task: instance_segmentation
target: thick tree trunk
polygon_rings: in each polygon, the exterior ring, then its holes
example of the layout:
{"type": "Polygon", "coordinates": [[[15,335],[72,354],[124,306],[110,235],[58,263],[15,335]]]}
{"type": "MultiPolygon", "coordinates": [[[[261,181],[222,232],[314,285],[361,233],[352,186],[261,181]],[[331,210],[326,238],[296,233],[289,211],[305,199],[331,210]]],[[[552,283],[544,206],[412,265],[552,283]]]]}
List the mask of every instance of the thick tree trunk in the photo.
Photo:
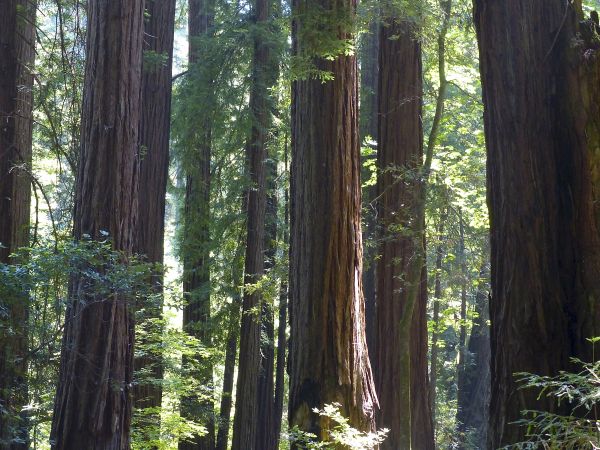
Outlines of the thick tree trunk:
{"type": "MultiPolygon", "coordinates": [[[[270,47],[264,38],[265,26],[270,14],[270,5],[268,0],[256,0],[254,7],[254,18],[257,27],[263,28],[255,31],[253,60],[252,65],[252,83],[250,97],[250,109],[252,117],[251,135],[246,146],[247,171],[251,184],[247,191],[247,232],[245,266],[245,285],[257,283],[264,274],[264,250],[266,195],[266,178],[265,161],[267,157],[266,141],[270,120],[270,111],[268,87],[268,66],[270,55],[270,47]]],[[[262,450],[257,446],[258,422],[266,420],[270,422],[271,407],[268,411],[259,411],[259,376],[261,368],[260,346],[261,342],[261,314],[256,312],[256,307],[261,308],[261,292],[245,289],[243,299],[240,338],[240,351],[232,445],[232,450],[262,450]]],[[[271,382],[268,388],[272,397],[272,367],[271,370],[271,382]]]]}
{"type": "MultiPolygon", "coordinates": [[[[29,245],[29,221],[31,197],[32,121],[32,96],[35,37],[35,1],[15,0],[0,2],[0,60],[0,158],[0,264],[15,262],[10,256],[16,249],[29,245]]],[[[27,300],[21,297],[2,299],[6,308],[0,319],[0,404],[0,447],[10,449],[24,449],[28,447],[28,431],[26,414],[21,410],[27,403],[27,300]]]]}
{"type": "Polygon", "coordinates": [[[475,310],[476,316],[471,330],[465,362],[465,367],[457,396],[458,408],[457,415],[459,448],[466,450],[465,442],[473,443],[476,448],[486,448],[487,425],[490,391],[490,368],[489,319],[486,274],[487,269],[485,267],[480,271],[479,282],[475,302],[475,310]]]}
{"type": "Polygon", "coordinates": [[[427,378],[426,275],[424,264],[424,222],[421,201],[422,187],[415,181],[422,168],[423,140],[421,120],[422,73],[420,44],[413,25],[407,22],[392,21],[382,26],[380,32],[379,91],[387,94],[379,96],[378,213],[381,229],[380,257],[377,268],[377,342],[376,383],[381,405],[377,425],[391,429],[388,436],[381,449],[433,449],[433,438],[427,378]]]}
{"type": "MultiPolygon", "coordinates": [[[[291,322],[289,423],[325,439],[332,425],[330,421],[316,414],[312,410],[334,402],[341,404],[341,412],[355,428],[372,431],[377,402],[366,345],[364,304],[362,294],[362,247],[360,213],[360,160],[357,112],[357,69],[355,56],[338,56],[332,61],[315,58],[316,68],[333,73],[333,79],[326,82],[316,79],[294,81],[292,99],[292,135],[293,151],[291,177],[290,316],[291,322]]],[[[293,10],[297,15],[293,25],[293,40],[294,54],[311,57],[310,35],[322,26],[336,30],[340,39],[353,39],[348,30],[328,23],[329,15],[304,19],[303,14],[322,8],[337,17],[342,16],[352,20],[356,6],[353,0],[336,1],[322,0],[294,0],[293,10]]]]}
{"type": "MultiPolygon", "coordinates": [[[[148,262],[162,264],[164,253],[164,235],[165,199],[168,175],[171,96],[171,75],[173,52],[175,5],[175,0],[147,0],[146,5],[147,18],[144,25],[144,51],[157,53],[166,59],[158,67],[151,64],[143,64],[142,85],[142,103],[140,133],[140,143],[143,153],[140,159],[139,180],[139,203],[145,206],[139,210],[134,251],[145,256],[148,262]]],[[[137,382],[134,392],[135,407],[139,409],[161,407],[162,397],[163,362],[161,353],[147,353],[135,360],[135,370],[147,372],[149,378],[137,382]]],[[[162,295],[158,303],[152,296],[139,306],[142,312],[138,316],[138,320],[145,321],[145,327],[153,327],[148,332],[153,340],[160,339],[162,327],[152,325],[151,319],[160,319],[162,315],[162,295]]],[[[159,270],[151,280],[156,293],[162,294],[163,276],[159,270]]],[[[155,429],[161,418],[156,414],[148,425],[155,429]]],[[[151,340],[147,344],[155,342],[151,340]]]]}
{"type": "MultiPolygon", "coordinates": [[[[210,227],[210,208],[212,133],[212,110],[213,104],[210,92],[212,81],[211,72],[203,60],[207,38],[212,32],[214,16],[214,0],[189,0],[188,22],[189,36],[190,87],[206,92],[201,111],[190,111],[188,127],[189,138],[184,167],[186,174],[186,183],[183,254],[183,286],[187,301],[183,316],[183,324],[184,330],[195,337],[208,349],[212,346],[210,319],[210,250],[211,246],[210,227]]],[[[181,399],[181,416],[198,421],[207,429],[207,433],[179,443],[179,450],[213,450],[215,443],[214,407],[212,398],[213,386],[213,365],[211,359],[198,356],[198,361],[188,364],[184,358],[184,364],[189,372],[202,386],[202,392],[197,395],[186,396],[181,399]],[[196,365],[195,371],[188,368],[192,365],[196,365]]]]}
{"type": "Polygon", "coordinates": [[[488,200],[491,223],[491,276],[492,294],[490,302],[492,369],[489,446],[494,448],[523,439],[526,430],[512,424],[524,409],[558,410],[550,397],[537,398],[538,392],[518,390],[513,375],[516,371],[550,375],[572,368],[568,358],[575,356],[590,362],[592,345],[585,339],[599,334],[600,266],[600,245],[598,233],[598,195],[600,184],[597,153],[600,143],[600,59],[595,34],[599,26],[591,20],[583,21],[580,1],[570,2],[558,0],[503,1],[475,0],[475,22],[479,41],[488,159],[488,200]]]}
{"type": "MultiPolygon", "coordinates": [[[[93,0],[88,3],[87,59],[82,116],[81,151],[77,187],[74,235],[79,240],[88,235],[93,239],[106,239],[103,233],[108,232],[113,248],[128,254],[132,252],[137,214],[137,157],[139,148],[140,100],[144,5],[142,0],[101,2],[93,0]]],[[[105,296],[93,293],[94,281],[82,274],[74,277],[70,290],[71,300],[67,308],[58,391],[56,395],[51,437],[54,449],[124,450],[129,448],[131,409],[130,390],[133,372],[133,322],[128,298],[121,293],[105,296]]]]}

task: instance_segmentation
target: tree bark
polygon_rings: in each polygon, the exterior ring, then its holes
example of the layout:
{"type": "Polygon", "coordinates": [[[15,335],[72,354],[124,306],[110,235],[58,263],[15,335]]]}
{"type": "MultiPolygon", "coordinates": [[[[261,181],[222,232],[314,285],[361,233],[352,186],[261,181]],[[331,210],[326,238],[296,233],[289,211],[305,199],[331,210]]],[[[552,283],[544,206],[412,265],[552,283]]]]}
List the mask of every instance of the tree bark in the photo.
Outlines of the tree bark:
{"type": "MultiPolygon", "coordinates": [[[[142,101],[140,133],[140,142],[142,150],[139,173],[139,203],[145,206],[139,210],[134,251],[145,256],[148,262],[162,265],[164,256],[164,237],[165,199],[168,176],[171,97],[171,86],[174,32],[175,0],[147,0],[146,5],[147,16],[144,26],[144,51],[158,54],[165,59],[159,65],[143,64],[142,83],[142,101]]],[[[139,409],[160,407],[162,402],[162,393],[163,363],[161,354],[152,352],[135,359],[135,370],[147,372],[149,379],[138,381],[134,390],[135,408],[139,409]]],[[[155,273],[150,281],[155,291],[160,297],[159,303],[151,297],[137,308],[142,310],[137,319],[144,321],[144,326],[152,328],[147,332],[155,334],[150,339],[160,338],[162,327],[153,325],[152,319],[162,319],[162,294],[163,276],[161,269],[155,273]]],[[[155,414],[147,425],[150,429],[155,428],[160,422],[160,416],[155,414]]]]}
{"type": "Polygon", "coordinates": [[[421,49],[414,24],[391,19],[380,29],[379,91],[387,94],[379,96],[378,211],[380,230],[380,257],[377,268],[377,344],[376,383],[381,405],[377,426],[391,429],[381,449],[433,449],[433,428],[431,420],[427,369],[426,274],[424,263],[424,221],[421,186],[416,180],[421,174],[423,150],[423,137],[421,121],[422,81],[421,49]]]}
{"type": "MultiPolygon", "coordinates": [[[[266,193],[266,178],[265,161],[267,157],[266,142],[268,129],[270,124],[270,109],[268,87],[268,73],[270,57],[270,46],[264,36],[266,32],[265,25],[269,19],[270,11],[269,0],[256,0],[254,7],[254,19],[256,25],[252,66],[252,81],[250,97],[250,110],[252,117],[252,125],[249,140],[246,146],[246,163],[251,185],[247,192],[247,233],[245,263],[245,285],[258,283],[264,273],[264,252],[266,193]]],[[[262,295],[258,290],[252,291],[245,289],[243,299],[240,338],[240,352],[233,431],[232,450],[262,450],[257,444],[259,422],[266,420],[270,423],[272,410],[260,412],[258,399],[261,364],[260,346],[262,295]]],[[[263,386],[268,392],[262,394],[272,396],[272,366],[269,387],[263,386]]],[[[267,407],[264,402],[261,407],[267,407]]]]}
{"type": "MultiPolygon", "coordinates": [[[[364,307],[362,289],[362,241],[360,217],[360,157],[358,132],[357,75],[356,58],[352,55],[337,56],[332,60],[321,59],[317,56],[313,59],[317,69],[332,73],[333,79],[326,82],[316,79],[304,79],[293,82],[292,103],[291,236],[290,259],[290,312],[291,334],[289,370],[290,375],[289,418],[290,425],[315,434],[325,440],[332,424],[328,419],[315,414],[312,410],[337,401],[341,406],[341,412],[356,429],[374,430],[374,413],[377,403],[366,344],[364,307]]],[[[310,35],[326,26],[341,39],[353,39],[351,32],[343,26],[332,26],[327,15],[303,18],[318,9],[354,20],[356,4],[353,0],[334,1],[326,0],[294,0],[293,7],[295,18],[293,25],[293,49],[296,56],[312,56],[310,35]]]]}
{"type": "MultiPolygon", "coordinates": [[[[229,319],[226,348],[222,392],[216,444],[216,450],[227,450],[231,411],[233,400],[233,390],[235,366],[240,326],[240,313],[242,300],[242,296],[239,287],[243,282],[243,246],[240,245],[236,251],[231,279],[232,293],[233,299],[229,319]]],[[[240,235],[240,241],[243,239],[240,235]]]]}
{"type": "MultiPolygon", "coordinates": [[[[491,227],[491,301],[490,305],[492,368],[489,447],[497,448],[523,439],[526,430],[512,424],[524,409],[558,410],[552,399],[532,391],[517,390],[513,374],[520,371],[552,376],[572,368],[569,358],[577,357],[590,362],[592,346],[586,339],[599,334],[599,312],[600,246],[598,232],[598,149],[600,145],[600,60],[595,35],[599,26],[592,20],[583,20],[580,1],[568,2],[557,0],[505,1],[475,0],[474,18],[479,42],[488,160],[488,199],[491,227]]],[[[563,412],[568,412],[568,405],[562,404],[563,412]]]]}
{"type": "MultiPolygon", "coordinates": [[[[34,1],[15,0],[1,2],[0,8],[3,12],[0,18],[0,124],[0,212],[0,264],[19,262],[9,256],[18,249],[29,245],[29,233],[31,193],[32,126],[33,82],[32,70],[34,62],[36,5],[34,1]]],[[[18,297],[2,299],[6,307],[0,319],[0,414],[0,447],[10,449],[28,449],[28,427],[26,414],[22,410],[28,401],[27,380],[27,323],[28,317],[27,298],[18,297]]]]}
{"type": "MultiPolygon", "coordinates": [[[[212,79],[211,68],[207,66],[205,59],[207,52],[205,48],[212,33],[214,17],[214,0],[189,0],[188,22],[189,36],[190,88],[202,92],[203,100],[201,111],[189,110],[187,147],[184,168],[186,176],[185,217],[184,243],[182,247],[184,264],[184,291],[188,301],[184,308],[183,321],[184,330],[198,339],[205,348],[212,347],[210,306],[211,302],[210,261],[211,238],[210,233],[210,209],[213,99],[211,92],[212,79]]],[[[213,364],[210,358],[203,359],[199,355],[194,362],[196,369],[191,370],[192,362],[184,361],[184,365],[202,387],[202,392],[197,395],[184,396],[181,400],[181,413],[183,417],[198,421],[205,426],[207,433],[201,437],[197,435],[188,440],[179,442],[178,450],[214,450],[215,438],[214,405],[211,397],[213,392],[213,364]]],[[[190,97],[198,94],[190,92],[190,97]]]]}
{"type": "MultiPolygon", "coordinates": [[[[112,247],[128,255],[132,252],[137,215],[137,170],[141,108],[140,101],[144,2],[140,0],[106,2],[93,0],[88,3],[87,57],[82,118],[81,150],[77,186],[74,234],[76,241],[88,236],[92,239],[104,240],[108,231],[112,247]]],[[[131,390],[133,371],[133,322],[128,298],[122,293],[115,292],[110,296],[94,293],[94,281],[82,273],[72,279],[61,357],[60,379],[55,401],[51,438],[53,449],[108,449],[121,450],[130,448],[131,390]]]]}

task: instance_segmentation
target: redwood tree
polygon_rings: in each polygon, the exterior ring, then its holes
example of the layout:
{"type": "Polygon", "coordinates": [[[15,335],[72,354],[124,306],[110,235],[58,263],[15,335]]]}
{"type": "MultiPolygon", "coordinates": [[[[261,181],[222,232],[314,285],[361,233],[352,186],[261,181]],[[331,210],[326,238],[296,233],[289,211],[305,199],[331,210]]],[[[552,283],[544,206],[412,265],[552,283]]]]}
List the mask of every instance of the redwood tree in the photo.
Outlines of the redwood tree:
{"type": "Polygon", "coordinates": [[[422,104],[422,75],[421,48],[415,24],[407,20],[390,18],[381,26],[379,61],[379,103],[378,192],[378,215],[380,230],[380,256],[377,267],[377,322],[376,335],[377,349],[375,379],[381,406],[377,426],[391,429],[388,438],[381,444],[382,449],[434,449],[427,369],[427,284],[424,263],[424,185],[420,182],[422,176],[423,136],[421,120],[422,104]]]}
{"type": "MultiPolygon", "coordinates": [[[[144,9],[143,0],[109,1],[92,0],[88,4],[86,67],[81,132],[81,148],[77,186],[74,226],[75,239],[80,240],[86,236],[105,241],[107,232],[113,248],[126,256],[132,252],[137,214],[137,167],[141,110],[140,97],[144,9]]],[[[58,389],[55,400],[51,439],[55,449],[128,449],[130,444],[131,394],[133,367],[133,322],[128,297],[122,292],[99,294],[94,288],[95,281],[83,272],[73,278],[70,290],[71,298],[67,309],[58,389]]]]}
{"type": "MultiPolygon", "coordinates": [[[[266,141],[270,118],[268,84],[268,76],[270,48],[265,37],[266,30],[261,28],[268,22],[270,11],[270,0],[256,0],[254,6],[255,29],[250,100],[250,110],[252,122],[249,139],[246,145],[246,169],[250,184],[247,193],[247,228],[244,285],[258,283],[264,272],[264,250],[266,199],[266,174],[265,161],[267,157],[266,141]]],[[[261,368],[261,296],[260,289],[253,290],[244,288],[240,336],[239,366],[236,393],[236,403],[233,430],[232,450],[262,450],[265,446],[266,433],[259,434],[258,422],[268,421],[270,425],[272,410],[260,411],[258,405],[265,407],[266,403],[259,401],[259,395],[272,396],[272,380],[268,387],[262,384],[263,392],[259,392],[259,376],[261,368]]]]}
{"type": "MultiPolygon", "coordinates": [[[[600,244],[598,231],[599,205],[598,149],[600,145],[600,60],[596,35],[599,29],[597,19],[583,20],[581,1],[545,0],[519,1],[475,0],[475,21],[479,42],[488,160],[488,199],[491,227],[491,391],[489,447],[496,448],[522,439],[526,430],[512,424],[524,409],[558,410],[551,399],[532,391],[518,391],[513,373],[523,371],[544,375],[554,375],[571,367],[570,357],[591,361],[592,345],[585,339],[598,335],[600,288],[600,244]]],[[[563,412],[569,412],[567,403],[562,404],[563,412]]]]}
{"type": "MultiPolygon", "coordinates": [[[[32,127],[32,87],[33,83],[32,68],[34,61],[35,33],[35,2],[24,0],[13,0],[0,2],[0,97],[0,195],[0,263],[5,264],[16,261],[9,256],[18,249],[29,245],[29,224],[31,189],[32,127]]],[[[20,297],[2,299],[5,307],[0,320],[0,447],[11,449],[27,448],[27,422],[22,409],[27,403],[27,299],[20,297]]]]}
{"type": "MultiPolygon", "coordinates": [[[[210,207],[213,113],[214,109],[213,78],[213,69],[206,60],[208,43],[213,31],[215,0],[189,0],[188,22],[189,38],[189,60],[190,66],[186,88],[191,99],[186,112],[187,125],[183,165],[185,175],[184,228],[181,248],[183,263],[183,287],[187,302],[183,314],[183,327],[186,332],[195,337],[207,348],[212,345],[210,325],[210,251],[211,247],[210,226],[210,207]],[[199,111],[194,102],[199,99],[201,107],[199,111]]],[[[212,397],[213,368],[211,359],[197,356],[193,362],[184,358],[183,365],[202,387],[202,392],[195,392],[181,398],[181,412],[183,417],[202,422],[208,432],[203,436],[196,436],[179,442],[179,450],[213,450],[215,435],[214,409],[212,397]]]]}
{"type": "MultiPolygon", "coordinates": [[[[162,264],[164,253],[164,235],[165,199],[168,175],[169,157],[169,141],[171,98],[171,77],[173,50],[175,10],[175,0],[146,0],[147,17],[144,26],[144,46],[145,58],[142,77],[142,103],[140,133],[140,144],[143,150],[139,171],[139,201],[144,207],[140,209],[134,247],[135,252],[145,256],[148,262],[162,264]],[[159,63],[154,62],[155,54],[161,59],[159,63]]],[[[154,408],[161,407],[163,367],[161,354],[149,353],[135,360],[136,370],[147,370],[152,380],[141,380],[134,392],[136,408],[154,408]]],[[[160,319],[162,315],[162,299],[154,304],[151,297],[145,304],[141,305],[143,309],[142,319],[160,319]]],[[[161,299],[163,281],[161,272],[156,272],[152,280],[156,291],[161,299]]],[[[160,335],[161,328],[153,327],[152,331],[160,335]]],[[[144,326],[151,326],[152,322],[148,321],[144,326]]]]}
{"type": "Polygon", "coordinates": [[[315,413],[313,409],[335,402],[341,404],[341,413],[349,418],[351,426],[372,431],[377,403],[366,344],[364,307],[362,289],[362,247],[360,213],[360,161],[357,108],[357,67],[354,55],[337,55],[332,59],[323,59],[322,48],[313,47],[315,33],[326,39],[337,39],[331,47],[339,49],[337,43],[352,41],[352,25],[356,6],[354,0],[294,0],[293,50],[296,57],[309,63],[319,73],[328,73],[333,77],[325,82],[312,76],[315,70],[293,83],[292,102],[291,233],[290,264],[290,313],[291,333],[289,371],[290,375],[289,424],[326,439],[331,422],[315,413]]]}

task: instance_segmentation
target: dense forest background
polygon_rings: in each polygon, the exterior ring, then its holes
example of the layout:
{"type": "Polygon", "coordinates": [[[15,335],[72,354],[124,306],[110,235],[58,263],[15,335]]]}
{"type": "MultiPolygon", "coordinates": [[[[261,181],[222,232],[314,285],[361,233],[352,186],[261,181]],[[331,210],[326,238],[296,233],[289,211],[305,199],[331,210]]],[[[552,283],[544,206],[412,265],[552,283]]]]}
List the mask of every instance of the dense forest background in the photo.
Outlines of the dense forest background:
{"type": "Polygon", "coordinates": [[[262,450],[297,448],[399,449],[598,448],[596,338],[599,333],[600,259],[598,154],[600,143],[600,0],[559,0],[291,0],[0,0],[0,447],[10,449],[101,449],[262,450]]]}

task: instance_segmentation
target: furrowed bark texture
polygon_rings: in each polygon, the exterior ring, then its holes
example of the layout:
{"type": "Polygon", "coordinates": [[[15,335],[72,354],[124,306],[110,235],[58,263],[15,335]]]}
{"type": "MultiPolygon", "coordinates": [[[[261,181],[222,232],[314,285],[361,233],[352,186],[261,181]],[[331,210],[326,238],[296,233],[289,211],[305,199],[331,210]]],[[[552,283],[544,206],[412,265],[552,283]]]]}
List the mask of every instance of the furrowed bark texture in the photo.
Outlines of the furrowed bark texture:
{"type": "MultiPolygon", "coordinates": [[[[210,223],[211,160],[212,146],[212,114],[213,102],[211,90],[212,78],[210,70],[202,60],[207,52],[203,52],[212,31],[214,16],[214,0],[189,0],[188,22],[189,36],[190,88],[201,90],[203,103],[200,111],[192,109],[188,111],[188,140],[187,157],[184,168],[186,172],[185,223],[183,249],[184,271],[183,286],[188,302],[184,308],[183,325],[185,331],[196,338],[208,349],[212,346],[210,323],[210,294],[211,290],[210,275],[210,250],[211,246],[210,223]]],[[[184,358],[183,364],[189,372],[202,386],[201,392],[182,397],[181,402],[181,416],[200,422],[208,430],[204,436],[194,436],[188,440],[181,440],[178,445],[179,450],[213,450],[215,443],[214,405],[211,397],[213,388],[213,365],[209,358],[201,360],[202,356],[197,356],[196,369],[190,369],[191,363],[184,358]]],[[[198,95],[191,91],[189,96],[198,95]]]]}
{"type": "Polygon", "coordinates": [[[488,160],[488,198],[491,226],[491,301],[490,305],[492,366],[489,447],[494,448],[523,439],[526,430],[511,424],[524,408],[557,411],[550,398],[537,399],[537,392],[518,390],[512,374],[523,371],[544,375],[556,375],[558,371],[571,369],[570,356],[591,361],[591,344],[585,339],[598,335],[598,309],[600,276],[598,226],[598,201],[600,174],[600,61],[597,38],[598,24],[582,18],[580,0],[571,3],[560,0],[503,1],[477,0],[475,4],[475,22],[479,41],[488,160]]]}
{"type": "Polygon", "coordinates": [[[458,389],[457,397],[458,409],[457,413],[459,448],[468,449],[465,443],[470,442],[477,448],[486,448],[490,391],[490,368],[489,319],[488,300],[486,291],[487,285],[484,281],[486,277],[486,268],[480,272],[480,285],[476,293],[475,306],[476,317],[473,322],[466,354],[465,367],[458,389]]]}
{"type": "MultiPolygon", "coordinates": [[[[270,49],[263,36],[264,29],[255,34],[252,67],[252,83],[250,97],[250,109],[252,116],[252,124],[250,137],[246,147],[246,162],[251,185],[247,191],[247,231],[245,265],[245,285],[257,283],[264,274],[264,247],[266,200],[266,177],[265,160],[267,156],[266,145],[267,133],[270,121],[267,77],[270,49]]],[[[255,310],[261,307],[261,293],[257,291],[251,292],[245,288],[243,299],[241,321],[239,363],[233,431],[232,450],[263,450],[258,446],[258,422],[266,420],[270,422],[269,412],[259,410],[259,376],[261,368],[260,342],[261,338],[261,314],[255,310]]],[[[254,18],[257,26],[264,26],[269,17],[270,6],[268,0],[256,0],[254,7],[254,18]]],[[[272,390],[272,386],[263,388],[272,390]]]]}
{"type": "MultiPolygon", "coordinates": [[[[91,239],[106,239],[103,233],[108,232],[113,248],[130,255],[133,246],[137,212],[137,159],[139,144],[140,99],[144,2],[140,0],[124,1],[107,1],[93,0],[88,3],[87,57],[82,118],[81,149],[77,187],[74,234],[78,241],[88,234],[91,239]]],[[[130,398],[133,370],[133,322],[128,298],[122,293],[105,296],[93,293],[94,281],[82,275],[74,277],[70,288],[71,300],[67,308],[58,391],[56,395],[51,437],[53,449],[128,450],[132,402],[130,398]]]]}
{"type": "MultiPolygon", "coordinates": [[[[337,56],[334,61],[315,60],[318,69],[332,72],[334,79],[324,83],[317,79],[294,81],[292,97],[291,239],[290,260],[290,311],[291,333],[289,370],[290,374],[289,424],[327,439],[331,425],[328,419],[313,413],[311,409],[335,402],[340,403],[342,414],[349,418],[351,426],[364,430],[374,430],[374,411],[377,405],[365,337],[365,314],[362,293],[362,242],[360,218],[360,162],[357,115],[357,70],[355,56],[337,56]]],[[[295,55],[304,55],[311,52],[309,36],[315,26],[314,18],[305,21],[302,17],[319,7],[330,13],[354,18],[355,6],[354,0],[331,1],[294,0],[293,11],[298,15],[293,25],[293,45],[295,55]]],[[[350,34],[336,26],[339,38],[352,39],[350,34]]]]}
{"type": "MultiPolygon", "coordinates": [[[[9,256],[20,247],[29,246],[29,221],[31,197],[32,115],[32,94],[35,39],[35,3],[27,0],[0,2],[1,15],[0,20],[0,124],[0,215],[0,264],[18,262],[9,256]]],[[[28,434],[26,416],[22,409],[27,403],[27,320],[28,314],[26,297],[3,298],[5,309],[0,320],[0,447],[10,449],[28,449],[28,434]]]]}
{"type": "MultiPolygon", "coordinates": [[[[266,450],[277,450],[275,446],[276,436],[275,427],[274,379],[275,357],[275,329],[273,308],[266,300],[261,303],[261,312],[260,361],[257,394],[257,409],[260,420],[258,421],[255,448],[266,450]]],[[[275,181],[277,176],[276,159],[272,157],[265,163],[268,189],[266,201],[264,246],[265,250],[265,273],[273,268],[277,249],[277,202],[275,181]]]]}
{"type": "MultiPolygon", "coordinates": [[[[164,57],[166,61],[158,66],[148,64],[143,67],[142,82],[142,101],[140,133],[140,144],[142,148],[139,173],[139,204],[143,205],[138,214],[138,226],[136,231],[134,252],[146,256],[148,262],[162,264],[164,255],[164,235],[165,201],[168,174],[169,156],[169,142],[171,99],[171,76],[174,34],[175,0],[146,0],[147,18],[144,25],[144,52],[157,52],[164,57]]],[[[163,363],[161,354],[150,353],[135,359],[135,371],[144,370],[151,379],[139,381],[134,390],[135,407],[139,409],[160,407],[162,400],[163,363]]],[[[151,304],[152,298],[141,305],[143,311],[138,320],[158,319],[162,318],[162,297],[159,303],[151,304]]],[[[163,277],[161,272],[156,272],[151,281],[157,293],[162,294],[163,277]]],[[[160,334],[162,327],[153,327],[152,332],[160,334]]],[[[153,416],[154,428],[161,418],[153,416]]],[[[149,320],[145,326],[151,326],[149,320]]]]}
{"type": "Polygon", "coordinates": [[[420,208],[421,188],[415,180],[422,166],[423,140],[421,120],[422,72],[420,44],[414,35],[414,26],[409,23],[392,21],[382,26],[380,32],[379,91],[387,94],[379,96],[378,209],[381,241],[377,269],[377,326],[376,330],[377,354],[375,377],[381,407],[376,425],[391,429],[388,438],[381,444],[381,449],[433,449],[433,431],[429,401],[427,365],[427,339],[426,316],[427,297],[426,272],[423,264],[415,269],[415,260],[423,261],[423,221],[420,208]]]}

